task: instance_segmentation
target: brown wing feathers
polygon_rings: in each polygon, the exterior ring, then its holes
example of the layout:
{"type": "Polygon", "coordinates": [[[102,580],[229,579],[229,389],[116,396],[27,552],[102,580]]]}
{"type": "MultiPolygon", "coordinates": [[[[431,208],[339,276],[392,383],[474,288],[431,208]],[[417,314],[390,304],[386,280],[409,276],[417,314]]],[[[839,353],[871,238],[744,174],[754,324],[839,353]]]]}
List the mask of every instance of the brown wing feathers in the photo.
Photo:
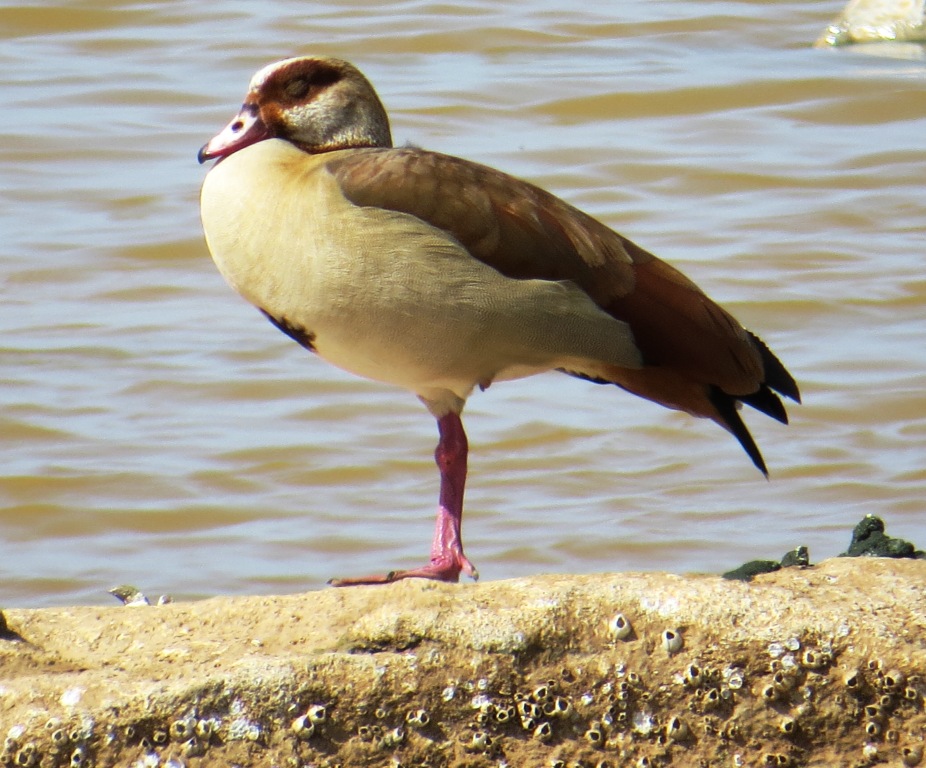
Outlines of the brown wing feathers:
{"type": "Polygon", "coordinates": [[[787,412],[775,392],[800,402],[800,395],[794,379],[760,339],[748,331],[677,270],[594,219],[539,188],[491,169],[444,155],[413,149],[370,149],[332,158],[328,165],[349,201],[408,213],[449,232],[477,258],[510,278],[569,280],[579,285],[604,310],[629,324],[644,361],[643,369],[611,369],[611,382],[645,398],[716,421],[736,437],[757,467],[768,474],[761,454],[737,410],[740,401],[786,424],[787,412]]]}

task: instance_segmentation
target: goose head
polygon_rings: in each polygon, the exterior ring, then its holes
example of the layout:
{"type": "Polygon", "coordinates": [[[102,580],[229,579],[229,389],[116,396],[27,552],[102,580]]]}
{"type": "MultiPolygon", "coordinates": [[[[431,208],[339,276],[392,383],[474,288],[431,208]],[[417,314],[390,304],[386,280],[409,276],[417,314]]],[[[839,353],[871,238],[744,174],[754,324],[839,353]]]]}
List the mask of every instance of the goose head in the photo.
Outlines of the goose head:
{"type": "Polygon", "coordinates": [[[392,147],[392,141],[387,114],[372,85],[360,71],[346,61],[324,57],[298,57],[276,62],[261,69],[252,78],[243,104],[237,115],[199,151],[199,163],[227,156],[252,144],[271,138],[284,139],[310,153],[362,147],[392,147]]]}

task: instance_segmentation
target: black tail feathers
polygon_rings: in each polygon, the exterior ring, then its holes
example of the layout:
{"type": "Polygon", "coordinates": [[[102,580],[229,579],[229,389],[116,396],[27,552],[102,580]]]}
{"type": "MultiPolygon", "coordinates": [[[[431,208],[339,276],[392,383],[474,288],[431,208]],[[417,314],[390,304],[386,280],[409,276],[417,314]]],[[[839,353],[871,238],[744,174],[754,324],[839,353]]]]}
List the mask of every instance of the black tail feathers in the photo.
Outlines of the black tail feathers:
{"type": "Polygon", "coordinates": [[[709,398],[716,409],[725,427],[735,436],[758,469],[768,478],[768,471],[760,451],[749,431],[742,420],[738,411],[738,401],[748,405],[784,424],[788,424],[788,416],[784,405],[776,392],[800,403],[801,397],[797,383],[790,373],[759,337],[747,331],[750,339],[760,354],[764,368],[765,378],[757,391],[745,396],[733,396],[715,387],[711,388],[709,398]]]}

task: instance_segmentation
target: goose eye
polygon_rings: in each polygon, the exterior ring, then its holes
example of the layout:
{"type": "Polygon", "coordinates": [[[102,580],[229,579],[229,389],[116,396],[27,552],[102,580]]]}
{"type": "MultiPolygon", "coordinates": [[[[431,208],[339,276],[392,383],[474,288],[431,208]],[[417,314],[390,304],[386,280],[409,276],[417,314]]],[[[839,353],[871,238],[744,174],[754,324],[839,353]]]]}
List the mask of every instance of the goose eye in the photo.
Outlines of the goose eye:
{"type": "Polygon", "coordinates": [[[309,89],[309,82],[303,78],[296,78],[287,82],[284,87],[284,91],[287,96],[294,99],[299,99],[305,96],[309,89]]]}

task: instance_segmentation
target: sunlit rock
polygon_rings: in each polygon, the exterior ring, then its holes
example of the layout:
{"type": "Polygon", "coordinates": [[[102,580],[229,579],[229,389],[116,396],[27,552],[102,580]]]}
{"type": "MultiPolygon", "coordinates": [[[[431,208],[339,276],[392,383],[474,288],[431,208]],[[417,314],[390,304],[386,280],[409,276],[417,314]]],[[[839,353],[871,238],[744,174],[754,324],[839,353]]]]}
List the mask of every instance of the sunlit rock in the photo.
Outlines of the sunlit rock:
{"type": "Polygon", "coordinates": [[[926,42],[926,10],[923,5],[926,0],[851,0],[837,19],[829,25],[821,36],[816,42],[816,46],[834,46],[852,43],[865,43],[885,41],[900,42],[926,42]]]}

